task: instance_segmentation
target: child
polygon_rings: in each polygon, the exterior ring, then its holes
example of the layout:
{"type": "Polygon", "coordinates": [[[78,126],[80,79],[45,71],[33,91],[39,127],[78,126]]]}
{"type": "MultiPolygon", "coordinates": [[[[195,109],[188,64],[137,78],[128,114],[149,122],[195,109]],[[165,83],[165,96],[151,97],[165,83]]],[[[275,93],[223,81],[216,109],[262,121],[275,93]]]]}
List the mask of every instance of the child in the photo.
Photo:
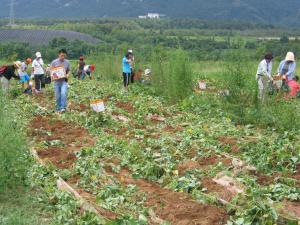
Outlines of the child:
{"type": "Polygon", "coordinates": [[[77,66],[77,75],[78,79],[79,79],[83,80],[85,77],[85,73],[84,69],[86,65],[84,61],[84,57],[82,56],[80,56],[78,65],[77,66]]]}
{"type": "Polygon", "coordinates": [[[92,77],[92,74],[95,70],[95,65],[91,64],[93,65],[85,65],[84,68],[84,74],[83,72],[84,75],[83,80],[85,77],[85,75],[87,75],[91,81],[92,77]]]}
{"type": "Polygon", "coordinates": [[[123,57],[122,61],[123,69],[123,78],[124,88],[126,92],[128,90],[128,86],[131,78],[131,64],[132,60],[131,59],[132,55],[129,53],[128,53],[123,57]]]}
{"type": "Polygon", "coordinates": [[[297,77],[296,75],[292,80],[288,81],[288,85],[290,89],[289,96],[289,97],[294,98],[296,98],[297,97],[299,92],[300,92],[300,84],[298,83],[299,79],[298,75],[297,77]]]}
{"type": "Polygon", "coordinates": [[[31,58],[27,58],[26,61],[21,63],[21,67],[18,69],[18,73],[20,78],[20,83],[22,84],[22,88],[25,88],[25,83],[27,83],[26,89],[29,85],[29,83],[30,77],[27,72],[28,66],[29,65],[32,63],[32,59],[31,58]]]}

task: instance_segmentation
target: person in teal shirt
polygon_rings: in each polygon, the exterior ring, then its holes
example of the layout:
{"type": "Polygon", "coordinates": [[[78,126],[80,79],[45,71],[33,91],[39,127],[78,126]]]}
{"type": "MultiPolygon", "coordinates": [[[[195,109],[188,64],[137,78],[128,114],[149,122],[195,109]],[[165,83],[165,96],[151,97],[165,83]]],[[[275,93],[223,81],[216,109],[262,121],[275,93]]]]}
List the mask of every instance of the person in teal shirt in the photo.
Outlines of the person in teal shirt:
{"type": "Polygon", "coordinates": [[[123,57],[122,63],[123,67],[123,82],[125,90],[129,89],[128,88],[129,82],[130,82],[131,74],[131,60],[132,54],[128,53],[123,57]]]}

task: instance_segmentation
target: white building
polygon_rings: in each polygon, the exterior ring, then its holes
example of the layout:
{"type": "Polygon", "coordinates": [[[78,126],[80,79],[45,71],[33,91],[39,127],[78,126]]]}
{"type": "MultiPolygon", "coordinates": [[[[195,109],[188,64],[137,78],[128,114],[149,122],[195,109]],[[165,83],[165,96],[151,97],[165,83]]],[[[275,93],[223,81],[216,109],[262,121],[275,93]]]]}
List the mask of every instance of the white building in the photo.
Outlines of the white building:
{"type": "Polygon", "coordinates": [[[162,16],[160,14],[156,13],[148,13],[147,15],[143,15],[138,17],[138,18],[143,19],[148,19],[146,18],[153,19],[158,19],[162,16]]]}
{"type": "Polygon", "coordinates": [[[148,13],[147,17],[151,19],[159,19],[160,18],[160,14],[156,13],[148,13]]]}

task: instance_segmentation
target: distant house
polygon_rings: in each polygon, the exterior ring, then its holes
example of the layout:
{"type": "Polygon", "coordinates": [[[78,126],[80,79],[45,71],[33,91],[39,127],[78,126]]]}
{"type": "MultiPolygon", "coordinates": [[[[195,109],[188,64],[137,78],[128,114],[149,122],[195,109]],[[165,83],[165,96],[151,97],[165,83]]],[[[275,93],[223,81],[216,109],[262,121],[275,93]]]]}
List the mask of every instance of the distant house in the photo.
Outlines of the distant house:
{"type": "Polygon", "coordinates": [[[159,19],[160,18],[160,14],[156,13],[148,13],[147,17],[153,19],[159,19]]]}
{"type": "Polygon", "coordinates": [[[148,19],[146,18],[153,19],[158,19],[162,17],[160,16],[164,16],[158,13],[148,13],[147,15],[143,15],[138,17],[138,18],[143,19],[148,19]]]}

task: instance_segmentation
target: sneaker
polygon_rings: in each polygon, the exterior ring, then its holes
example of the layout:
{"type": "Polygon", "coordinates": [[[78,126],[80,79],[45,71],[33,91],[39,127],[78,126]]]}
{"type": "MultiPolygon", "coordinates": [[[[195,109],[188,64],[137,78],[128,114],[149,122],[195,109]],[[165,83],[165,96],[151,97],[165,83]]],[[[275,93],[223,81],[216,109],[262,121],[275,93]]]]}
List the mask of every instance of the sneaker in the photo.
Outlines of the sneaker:
{"type": "Polygon", "coordinates": [[[65,113],[66,111],[66,109],[62,109],[61,108],[60,113],[65,113]]]}

